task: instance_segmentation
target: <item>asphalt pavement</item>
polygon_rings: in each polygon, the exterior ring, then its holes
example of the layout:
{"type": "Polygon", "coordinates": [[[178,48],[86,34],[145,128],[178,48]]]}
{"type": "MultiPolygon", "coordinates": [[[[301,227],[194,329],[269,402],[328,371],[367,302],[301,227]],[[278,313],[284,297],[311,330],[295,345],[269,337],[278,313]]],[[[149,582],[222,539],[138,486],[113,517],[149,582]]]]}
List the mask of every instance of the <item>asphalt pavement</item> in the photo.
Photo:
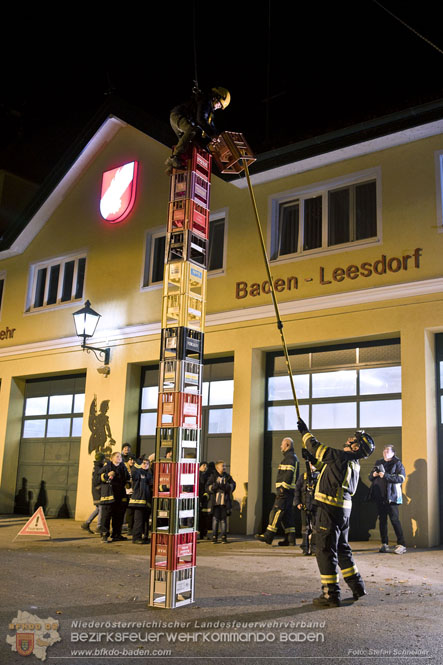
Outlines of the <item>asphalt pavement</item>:
{"type": "Polygon", "coordinates": [[[36,536],[20,536],[14,540],[27,518],[4,516],[0,520],[0,563],[2,574],[2,590],[0,604],[0,665],[46,662],[55,665],[95,665],[148,663],[261,664],[345,663],[351,665],[366,663],[405,665],[421,663],[443,664],[442,579],[443,548],[410,549],[403,555],[378,553],[378,542],[351,542],[358,567],[366,583],[368,595],[355,603],[343,583],[343,604],[341,608],[321,609],[311,603],[320,592],[319,576],[315,558],[303,556],[299,547],[270,547],[249,537],[231,535],[227,545],[205,541],[198,544],[195,578],[195,602],[175,609],[149,608],[149,545],[134,545],[131,541],[102,544],[99,537],[83,531],[75,520],[48,520],[51,538],[36,536]]]}

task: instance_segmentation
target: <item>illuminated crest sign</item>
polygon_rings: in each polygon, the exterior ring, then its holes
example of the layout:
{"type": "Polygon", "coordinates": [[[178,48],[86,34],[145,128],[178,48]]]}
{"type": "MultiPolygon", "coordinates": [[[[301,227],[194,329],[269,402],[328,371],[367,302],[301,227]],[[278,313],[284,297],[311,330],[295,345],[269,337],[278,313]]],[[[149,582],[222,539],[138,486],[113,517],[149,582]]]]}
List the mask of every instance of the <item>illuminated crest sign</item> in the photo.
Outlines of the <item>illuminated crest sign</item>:
{"type": "Polygon", "coordinates": [[[117,223],[123,221],[131,211],[133,207],[135,199],[138,162],[134,161],[120,166],[105,172],[102,176],[102,183],[100,203],[100,213],[105,220],[111,223],[117,223]]]}

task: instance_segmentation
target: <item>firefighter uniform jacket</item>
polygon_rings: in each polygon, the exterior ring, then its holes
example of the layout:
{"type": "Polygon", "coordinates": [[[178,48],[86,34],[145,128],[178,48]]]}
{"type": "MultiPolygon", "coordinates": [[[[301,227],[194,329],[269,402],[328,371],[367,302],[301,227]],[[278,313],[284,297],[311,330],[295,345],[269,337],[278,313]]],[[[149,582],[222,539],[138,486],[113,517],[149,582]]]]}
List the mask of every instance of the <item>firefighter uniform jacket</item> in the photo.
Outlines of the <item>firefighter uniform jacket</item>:
{"type": "Polygon", "coordinates": [[[314,498],[316,503],[330,511],[343,512],[344,515],[349,515],[352,508],[352,498],[357,488],[360,471],[360,464],[358,460],[358,454],[346,452],[342,450],[329,447],[322,444],[310,433],[306,432],[302,437],[303,445],[317,460],[323,464],[315,489],[314,498]]]}
{"type": "Polygon", "coordinates": [[[133,466],[130,473],[131,477],[131,486],[133,491],[129,499],[129,508],[146,508],[150,503],[152,479],[152,472],[148,469],[143,469],[136,466],[133,466]]]}
{"type": "Polygon", "coordinates": [[[123,463],[116,466],[110,461],[101,469],[101,493],[100,504],[107,505],[113,503],[116,501],[127,502],[126,491],[126,485],[130,479],[129,473],[123,463]],[[114,470],[115,476],[111,479],[108,474],[114,470]]]}
{"type": "MultiPolygon", "coordinates": [[[[312,511],[316,506],[312,504],[314,499],[312,491],[308,491],[309,478],[306,470],[298,479],[295,486],[294,505],[297,506],[302,503],[303,510],[312,511]]],[[[319,474],[317,471],[311,473],[312,480],[311,481],[313,487],[315,487],[319,474]]]]}
{"type": "Polygon", "coordinates": [[[284,494],[293,494],[298,473],[298,460],[293,450],[287,450],[284,454],[283,458],[279,465],[277,474],[276,483],[277,496],[284,494]]]}

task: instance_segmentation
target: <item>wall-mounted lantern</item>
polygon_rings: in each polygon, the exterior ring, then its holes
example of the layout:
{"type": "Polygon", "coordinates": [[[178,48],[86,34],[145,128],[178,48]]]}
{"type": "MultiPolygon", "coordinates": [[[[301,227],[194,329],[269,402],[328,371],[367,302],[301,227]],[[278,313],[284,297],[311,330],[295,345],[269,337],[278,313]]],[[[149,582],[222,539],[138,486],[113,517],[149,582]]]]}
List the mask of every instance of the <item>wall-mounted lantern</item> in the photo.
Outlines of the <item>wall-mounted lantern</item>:
{"type": "Polygon", "coordinates": [[[98,360],[104,362],[104,365],[108,365],[110,358],[110,348],[101,349],[87,345],[86,340],[94,335],[96,329],[101,315],[92,309],[89,300],[87,300],[83,308],[82,308],[73,314],[77,334],[82,340],[82,350],[92,351],[98,360]]]}

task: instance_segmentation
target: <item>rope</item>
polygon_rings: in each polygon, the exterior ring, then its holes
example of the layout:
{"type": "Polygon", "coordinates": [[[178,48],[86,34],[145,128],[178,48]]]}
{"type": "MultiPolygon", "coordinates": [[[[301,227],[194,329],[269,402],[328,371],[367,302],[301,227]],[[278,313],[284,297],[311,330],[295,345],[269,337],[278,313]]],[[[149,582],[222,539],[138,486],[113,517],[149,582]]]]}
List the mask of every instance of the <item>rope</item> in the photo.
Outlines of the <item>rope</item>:
{"type": "Polygon", "coordinates": [[[386,12],[416,35],[435,49],[441,54],[443,54],[443,50],[442,50],[431,41],[425,37],[420,33],[385,7],[379,2],[377,0],[373,0],[373,2],[386,12]]]}
{"type": "Polygon", "coordinates": [[[301,419],[298,401],[296,394],[289,356],[286,342],[283,330],[283,323],[281,319],[275,292],[273,280],[268,259],[256,201],[251,182],[247,162],[243,159],[243,163],[250,195],[255,217],[263,255],[271,291],[272,298],[275,314],[277,320],[276,324],[280,334],[287,369],[290,381],[297,417],[299,419],[301,419]]]}
{"type": "Polygon", "coordinates": [[[193,44],[194,66],[194,87],[198,89],[199,88],[198,84],[197,63],[197,50],[196,27],[196,6],[197,0],[194,0],[193,5],[193,44]]]}

